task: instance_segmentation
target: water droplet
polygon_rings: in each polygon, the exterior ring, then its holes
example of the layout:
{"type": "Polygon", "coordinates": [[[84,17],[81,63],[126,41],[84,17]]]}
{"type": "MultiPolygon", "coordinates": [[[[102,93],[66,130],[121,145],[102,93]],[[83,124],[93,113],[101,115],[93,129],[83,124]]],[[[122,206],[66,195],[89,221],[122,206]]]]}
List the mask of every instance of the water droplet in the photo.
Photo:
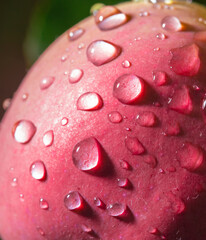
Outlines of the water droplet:
{"type": "Polygon", "coordinates": [[[101,208],[105,208],[105,205],[101,199],[97,197],[94,198],[94,203],[97,207],[101,208]]]}
{"type": "Polygon", "coordinates": [[[204,164],[204,154],[201,148],[191,143],[188,142],[183,145],[183,146],[178,152],[178,159],[180,163],[181,166],[189,171],[194,171],[198,170],[202,168],[204,164]]]}
{"type": "Polygon", "coordinates": [[[131,128],[127,127],[125,127],[125,130],[129,132],[133,131],[132,130],[131,128]]]}
{"type": "Polygon", "coordinates": [[[64,203],[66,208],[72,211],[81,210],[84,208],[84,201],[82,197],[79,193],[80,192],[74,191],[70,191],[68,195],[66,195],[64,199],[64,203]]]}
{"type": "Polygon", "coordinates": [[[102,154],[101,147],[99,143],[94,137],[90,137],[83,140],[76,144],[73,150],[72,157],[74,165],[79,169],[83,171],[97,170],[101,165],[102,163],[102,154]]]}
{"type": "Polygon", "coordinates": [[[120,164],[121,168],[126,169],[124,170],[129,170],[131,167],[128,162],[124,160],[120,160],[120,164]]]}
{"type": "Polygon", "coordinates": [[[56,78],[49,76],[51,77],[46,77],[42,79],[41,78],[40,85],[40,89],[43,90],[44,90],[50,87],[53,83],[55,79],[56,78]]]}
{"type": "Polygon", "coordinates": [[[23,120],[16,122],[13,127],[12,132],[13,135],[15,140],[20,143],[24,144],[29,142],[32,138],[34,135],[36,131],[36,127],[35,126],[31,121],[27,120],[23,120]]]}
{"type": "Polygon", "coordinates": [[[11,98],[7,98],[3,101],[2,106],[5,111],[9,108],[9,107],[11,104],[11,98]]]}
{"type": "Polygon", "coordinates": [[[201,62],[199,56],[199,47],[195,44],[190,44],[192,45],[188,45],[178,48],[172,49],[170,52],[172,56],[172,58],[170,62],[170,66],[171,68],[176,74],[185,76],[189,76],[191,77],[197,75],[200,69],[200,66],[201,62]]]}
{"type": "Polygon", "coordinates": [[[79,69],[73,69],[70,75],[69,80],[70,83],[76,83],[81,80],[81,79],[83,75],[83,70],[79,69]]]}
{"type": "Polygon", "coordinates": [[[175,91],[173,96],[172,97],[170,103],[169,101],[169,105],[170,109],[171,109],[184,114],[190,114],[192,112],[193,108],[193,104],[191,99],[190,96],[189,90],[187,86],[183,85],[175,91]]]}
{"type": "Polygon", "coordinates": [[[65,62],[67,60],[68,56],[69,55],[65,54],[61,57],[61,62],[65,62]]]}
{"type": "Polygon", "coordinates": [[[170,192],[166,194],[167,200],[170,204],[170,205],[172,212],[173,212],[178,215],[185,211],[185,205],[184,203],[180,198],[176,196],[171,192],[170,192]]]}
{"type": "Polygon", "coordinates": [[[180,127],[178,122],[172,121],[168,121],[166,125],[163,129],[163,134],[167,136],[177,136],[180,132],[180,127]]]}
{"type": "Polygon", "coordinates": [[[28,99],[29,94],[28,93],[24,93],[22,96],[22,100],[25,101],[28,99]]]}
{"type": "Polygon", "coordinates": [[[152,50],[155,52],[160,51],[160,49],[161,48],[157,47],[152,50]]]}
{"type": "Polygon", "coordinates": [[[126,137],[125,140],[125,144],[127,148],[133,155],[137,155],[141,154],[145,152],[145,150],[143,146],[139,140],[135,137],[126,137]]]}
{"type": "Polygon", "coordinates": [[[163,19],[161,23],[163,29],[167,31],[178,32],[176,31],[180,31],[184,28],[183,27],[180,21],[177,17],[173,16],[168,16],[164,18],[163,19]]]}
{"type": "Polygon", "coordinates": [[[21,202],[24,202],[24,194],[20,194],[19,197],[21,202]]]}
{"type": "Polygon", "coordinates": [[[127,207],[125,204],[117,203],[113,203],[115,204],[111,204],[107,206],[107,211],[110,216],[115,217],[119,217],[121,218],[127,216],[128,212],[127,207]]]}
{"type": "Polygon", "coordinates": [[[52,145],[54,140],[54,134],[52,130],[50,130],[46,132],[43,137],[43,142],[46,147],[48,147],[52,145]]]}
{"type": "Polygon", "coordinates": [[[87,53],[88,60],[97,66],[100,66],[109,62],[115,59],[119,56],[121,52],[121,48],[118,46],[110,42],[102,40],[98,40],[93,42],[88,46],[87,53]]]}
{"type": "Polygon", "coordinates": [[[131,66],[131,62],[127,60],[125,60],[122,62],[122,66],[125,68],[130,68],[131,66]]]}
{"type": "Polygon", "coordinates": [[[85,44],[84,43],[80,43],[78,46],[79,51],[80,50],[84,48],[85,46],[85,44]]]}
{"type": "Polygon", "coordinates": [[[40,208],[44,210],[47,210],[49,207],[49,205],[47,201],[42,198],[39,200],[39,202],[40,208]]]}
{"type": "Polygon", "coordinates": [[[76,40],[81,37],[84,33],[85,32],[84,29],[83,29],[79,27],[74,27],[68,31],[69,40],[72,41],[76,40]]]}
{"type": "Polygon", "coordinates": [[[154,71],[153,74],[153,80],[156,85],[159,86],[165,85],[167,82],[168,78],[166,73],[162,71],[154,71]]]}
{"type": "Polygon", "coordinates": [[[157,161],[155,157],[151,155],[148,155],[144,156],[144,162],[148,164],[150,167],[155,168],[157,165],[157,161]]]}
{"type": "Polygon", "coordinates": [[[118,27],[124,24],[129,20],[127,15],[121,12],[120,10],[113,6],[104,6],[99,10],[95,16],[95,21],[98,27],[102,30],[110,30],[118,27]]]}
{"type": "Polygon", "coordinates": [[[12,187],[16,187],[18,183],[18,179],[17,178],[13,178],[11,184],[12,187]]]}
{"type": "Polygon", "coordinates": [[[202,107],[201,105],[203,117],[205,122],[206,122],[206,99],[205,97],[202,101],[202,107]]]}
{"type": "Polygon", "coordinates": [[[92,228],[91,228],[84,224],[83,223],[81,227],[83,231],[83,232],[88,233],[92,233],[93,232],[92,228]]]}
{"type": "Polygon", "coordinates": [[[83,94],[78,98],[77,103],[77,108],[78,110],[89,111],[97,110],[101,109],[103,105],[103,101],[100,95],[94,92],[88,92],[83,94]]]}
{"type": "Polygon", "coordinates": [[[115,111],[112,112],[108,114],[108,118],[111,123],[118,123],[122,122],[123,118],[121,114],[119,112],[115,111]]]}
{"type": "Polygon", "coordinates": [[[43,162],[39,160],[40,161],[36,161],[32,163],[30,168],[30,172],[33,178],[39,180],[45,180],[46,176],[46,170],[45,166],[43,162]]]}
{"type": "Polygon", "coordinates": [[[145,17],[150,16],[150,13],[146,11],[141,11],[139,14],[140,17],[145,17]]]}
{"type": "Polygon", "coordinates": [[[118,183],[118,186],[122,188],[128,188],[130,185],[130,181],[126,178],[120,178],[122,179],[117,179],[118,183]]]}
{"type": "Polygon", "coordinates": [[[69,121],[68,118],[64,117],[63,119],[62,117],[61,124],[62,126],[66,126],[67,125],[69,121]]]}
{"type": "Polygon", "coordinates": [[[113,95],[121,102],[127,104],[131,104],[136,103],[141,100],[143,95],[145,91],[145,86],[143,80],[135,75],[131,74],[127,74],[120,76],[115,82],[113,88],[113,95]]]}
{"type": "Polygon", "coordinates": [[[36,227],[37,230],[41,236],[45,236],[45,233],[41,227],[36,227]]]}
{"type": "Polygon", "coordinates": [[[206,42],[206,31],[198,31],[200,32],[195,32],[194,36],[194,40],[204,42],[206,42]]]}
{"type": "Polygon", "coordinates": [[[163,33],[158,33],[156,36],[157,39],[162,40],[164,40],[168,37],[163,33]]]}
{"type": "Polygon", "coordinates": [[[144,111],[146,112],[143,112],[137,115],[136,119],[138,124],[141,126],[146,127],[152,127],[156,124],[157,120],[156,115],[152,112],[148,111],[144,111]]]}

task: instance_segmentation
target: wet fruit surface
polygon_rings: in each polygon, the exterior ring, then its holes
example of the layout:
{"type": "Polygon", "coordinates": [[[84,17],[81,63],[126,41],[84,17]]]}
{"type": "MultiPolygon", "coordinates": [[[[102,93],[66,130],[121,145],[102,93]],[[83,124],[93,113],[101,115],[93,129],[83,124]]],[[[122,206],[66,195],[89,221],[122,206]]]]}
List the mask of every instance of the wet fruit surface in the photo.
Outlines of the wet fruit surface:
{"type": "Polygon", "coordinates": [[[202,240],[206,239],[205,182],[206,140],[206,81],[205,10],[194,4],[153,2],[138,1],[121,4],[116,7],[108,6],[93,8],[92,16],[66,32],[42,55],[26,77],[13,99],[6,99],[3,105],[7,112],[1,124],[0,133],[0,187],[1,191],[0,204],[0,233],[4,240],[15,240],[26,239],[37,240],[44,239],[77,240],[81,239],[122,240],[202,240]]]}

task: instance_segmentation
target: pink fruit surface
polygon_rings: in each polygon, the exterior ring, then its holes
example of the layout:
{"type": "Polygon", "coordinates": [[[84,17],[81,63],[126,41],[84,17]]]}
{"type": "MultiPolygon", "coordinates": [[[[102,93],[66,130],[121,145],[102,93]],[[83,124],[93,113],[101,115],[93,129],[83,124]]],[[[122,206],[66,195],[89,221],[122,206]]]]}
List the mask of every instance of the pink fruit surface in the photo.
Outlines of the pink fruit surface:
{"type": "Polygon", "coordinates": [[[99,10],[96,16],[91,16],[63,34],[50,46],[29,71],[16,93],[0,125],[0,234],[3,240],[87,240],[91,239],[112,240],[206,240],[206,165],[206,57],[205,21],[206,9],[196,4],[185,3],[155,4],[140,1],[121,4],[114,8],[110,6],[99,10]]]}

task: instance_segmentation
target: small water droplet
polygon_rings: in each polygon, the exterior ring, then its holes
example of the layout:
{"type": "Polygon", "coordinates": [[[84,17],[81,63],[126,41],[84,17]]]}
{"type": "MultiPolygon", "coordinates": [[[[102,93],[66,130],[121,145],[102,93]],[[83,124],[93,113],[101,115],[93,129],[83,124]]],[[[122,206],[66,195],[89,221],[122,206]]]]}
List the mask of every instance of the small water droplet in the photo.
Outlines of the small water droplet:
{"type": "Polygon", "coordinates": [[[80,50],[84,48],[85,46],[85,44],[84,43],[80,43],[78,46],[79,51],[80,50]]]}
{"type": "Polygon", "coordinates": [[[180,127],[178,122],[174,121],[168,121],[164,128],[163,129],[163,134],[167,136],[177,136],[180,132],[180,127]]]}
{"type": "Polygon", "coordinates": [[[36,227],[37,230],[41,236],[45,236],[45,233],[41,227],[36,227]]]}
{"type": "Polygon", "coordinates": [[[45,78],[41,79],[40,84],[40,89],[43,90],[44,90],[50,87],[53,83],[55,79],[56,78],[49,76],[51,77],[43,77],[45,78]]]}
{"type": "Polygon", "coordinates": [[[163,33],[158,33],[156,36],[157,39],[162,40],[164,40],[168,37],[163,33]]]}
{"type": "Polygon", "coordinates": [[[68,31],[69,40],[72,41],[76,40],[81,37],[84,33],[85,32],[84,29],[83,29],[79,27],[74,27],[68,31]]]}
{"type": "Polygon", "coordinates": [[[43,142],[46,147],[48,147],[52,145],[54,140],[54,134],[52,130],[50,130],[46,132],[43,137],[43,142]]]}
{"type": "Polygon", "coordinates": [[[24,194],[20,194],[19,197],[21,202],[24,202],[25,198],[24,200],[24,194]]]}
{"type": "Polygon", "coordinates": [[[45,166],[43,162],[39,160],[40,161],[36,161],[32,163],[30,168],[30,172],[33,178],[39,180],[45,180],[46,176],[46,170],[45,166]]]}
{"type": "Polygon", "coordinates": [[[161,48],[157,47],[152,50],[155,52],[157,52],[161,50],[159,49],[161,48]]]}
{"type": "Polygon", "coordinates": [[[188,142],[183,145],[183,147],[178,151],[177,155],[181,166],[189,171],[193,171],[192,172],[200,169],[203,168],[204,162],[204,154],[201,148],[191,143],[188,142]]]}
{"type": "Polygon", "coordinates": [[[138,124],[141,126],[146,127],[152,127],[156,124],[157,120],[156,115],[152,112],[148,111],[144,111],[146,112],[143,112],[137,115],[136,119],[138,124]]]}
{"type": "Polygon", "coordinates": [[[105,208],[105,204],[104,203],[100,198],[96,197],[94,199],[94,203],[97,207],[101,208],[105,208]]]}
{"type": "Polygon", "coordinates": [[[18,179],[17,178],[13,178],[11,184],[12,187],[16,187],[18,183],[18,179]]]}
{"type": "Polygon", "coordinates": [[[184,28],[183,27],[180,21],[177,17],[173,16],[168,16],[164,18],[163,19],[161,23],[163,29],[167,31],[178,32],[176,31],[180,31],[184,28]]]}
{"type": "Polygon", "coordinates": [[[137,155],[141,154],[145,152],[145,150],[143,146],[139,140],[135,137],[126,137],[125,140],[125,144],[127,148],[133,155],[137,155]]]}
{"type": "Polygon", "coordinates": [[[76,83],[81,80],[81,79],[83,75],[83,70],[79,69],[73,69],[70,75],[69,80],[70,83],[76,83]]]}
{"type": "Polygon", "coordinates": [[[141,11],[139,14],[140,17],[145,17],[150,16],[150,13],[146,11],[141,11]]]}
{"type": "Polygon", "coordinates": [[[32,138],[34,135],[36,131],[36,127],[35,126],[31,121],[27,120],[23,120],[16,122],[13,127],[12,132],[13,135],[15,140],[20,143],[25,144],[29,142],[32,138]]]}
{"type": "Polygon", "coordinates": [[[120,76],[115,82],[113,88],[113,95],[121,102],[127,104],[131,104],[136,103],[141,100],[143,95],[145,91],[145,86],[143,80],[135,75],[131,74],[127,74],[120,76]]]}
{"type": "Polygon", "coordinates": [[[129,20],[128,16],[120,11],[120,10],[113,6],[103,6],[97,13],[95,16],[95,21],[97,25],[100,29],[104,31],[113,29],[118,27],[124,24],[129,20]]]}
{"type": "Polygon", "coordinates": [[[172,56],[172,58],[170,61],[170,67],[176,74],[180,75],[187,76],[191,77],[197,75],[200,69],[201,62],[199,56],[199,47],[195,44],[190,44],[192,45],[188,45],[178,48],[172,49],[170,52],[172,56]]]}
{"type": "Polygon", "coordinates": [[[25,101],[28,99],[29,95],[28,93],[24,93],[22,96],[22,100],[25,101]]]}
{"type": "Polygon", "coordinates": [[[76,144],[73,150],[72,157],[74,165],[79,169],[83,171],[87,171],[96,170],[102,165],[102,155],[101,146],[97,140],[93,137],[91,137],[83,140],[76,144]]]}
{"type": "Polygon", "coordinates": [[[121,168],[126,169],[124,170],[129,170],[131,167],[127,161],[125,160],[120,160],[120,164],[121,168]]]}
{"type": "Polygon", "coordinates": [[[202,104],[201,106],[203,117],[206,124],[206,97],[202,100],[202,104]]]}
{"type": "Polygon", "coordinates": [[[183,85],[175,91],[172,97],[169,101],[169,105],[170,109],[171,109],[184,114],[190,114],[192,112],[193,108],[193,104],[191,99],[190,96],[189,90],[187,86],[183,85]]]}
{"type": "Polygon", "coordinates": [[[127,206],[125,204],[117,203],[113,203],[115,204],[111,204],[107,206],[107,211],[110,216],[114,217],[118,217],[123,218],[121,217],[126,217],[128,213],[127,206]]]}
{"type": "Polygon", "coordinates": [[[114,111],[108,114],[108,118],[111,123],[118,123],[122,122],[123,118],[121,114],[117,111],[114,111]]]}
{"type": "Polygon", "coordinates": [[[66,126],[67,125],[69,121],[68,118],[64,117],[63,119],[62,117],[61,124],[62,126],[66,126]]]}
{"type": "Polygon", "coordinates": [[[130,180],[129,182],[128,178],[120,178],[122,179],[117,179],[118,183],[118,186],[122,188],[129,188],[130,184],[130,180]]]}
{"type": "Polygon", "coordinates": [[[11,98],[7,98],[3,101],[2,106],[5,111],[9,108],[9,107],[11,104],[11,98]]]}
{"type": "Polygon", "coordinates": [[[194,40],[202,42],[206,42],[206,31],[198,31],[200,32],[195,32],[194,36],[194,40]]]}
{"type": "Polygon", "coordinates": [[[72,211],[82,210],[84,207],[84,200],[80,194],[78,193],[80,192],[74,191],[70,191],[68,195],[66,195],[64,199],[64,203],[66,208],[72,211]]]}
{"type": "Polygon", "coordinates": [[[94,92],[88,92],[83,94],[78,98],[77,103],[77,108],[78,110],[89,111],[97,110],[101,109],[103,105],[103,101],[100,95],[94,92]]]}
{"type": "Polygon", "coordinates": [[[67,60],[68,56],[69,55],[65,54],[61,57],[61,62],[65,62],[67,60]]]}
{"type": "Polygon", "coordinates": [[[84,224],[82,224],[81,227],[83,232],[88,233],[92,233],[93,232],[92,228],[91,228],[84,224]]]}
{"type": "Polygon", "coordinates": [[[40,208],[44,210],[47,210],[49,208],[49,204],[48,203],[45,199],[41,198],[39,201],[40,208]]]}
{"type": "Polygon", "coordinates": [[[167,82],[168,78],[166,73],[162,71],[153,71],[153,80],[156,85],[159,86],[165,85],[167,82]]]}
{"type": "Polygon", "coordinates": [[[151,168],[155,168],[157,166],[157,162],[156,158],[152,155],[148,155],[144,156],[144,162],[148,164],[151,168]]]}
{"type": "Polygon", "coordinates": [[[110,42],[102,40],[98,40],[93,42],[92,42],[87,49],[87,54],[88,60],[97,66],[100,66],[109,62],[115,59],[119,56],[121,52],[121,48],[118,46],[110,42]]]}
{"type": "Polygon", "coordinates": [[[127,60],[125,60],[122,62],[122,66],[125,68],[130,68],[131,66],[131,62],[127,60]]]}

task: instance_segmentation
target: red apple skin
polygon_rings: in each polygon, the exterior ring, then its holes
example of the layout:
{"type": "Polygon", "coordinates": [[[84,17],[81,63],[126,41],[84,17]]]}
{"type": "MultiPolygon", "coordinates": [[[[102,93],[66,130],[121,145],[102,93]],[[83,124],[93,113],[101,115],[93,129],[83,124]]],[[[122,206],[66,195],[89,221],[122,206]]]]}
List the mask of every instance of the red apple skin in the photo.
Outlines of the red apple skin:
{"type": "Polygon", "coordinates": [[[154,8],[152,4],[129,2],[117,6],[121,11],[129,15],[130,19],[126,24],[109,31],[101,31],[94,22],[94,18],[90,17],[77,25],[86,31],[80,38],[74,41],[69,41],[67,31],[50,46],[29,71],[16,93],[12,102],[1,123],[0,136],[0,187],[1,191],[0,204],[0,234],[3,240],[37,240],[41,239],[60,240],[100,239],[105,240],[150,240],[167,239],[202,240],[206,239],[205,177],[204,158],[206,147],[206,127],[201,111],[202,91],[206,89],[206,46],[204,41],[194,40],[194,32],[206,30],[205,25],[197,19],[205,15],[206,10],[198,5],[177,5],[174,10],[154,8]],[[74,146],[81,141],[94,136],[101,145],[103,153],[102,162],[107,161],[103,172],[88,173],[80,170],[73,164],[72,153],[74,146]],[[116,79],[125,74],[134,74],[143,79],[145,83],[145,96],[142,102],[135,104],[123,104],[113,96],[113,86],[116,79]],[[178,75],[170,68],[171,54],[170,50],[193,44],[194,43],[199,47],[200,69],[194,77],[178,75]],[[106,40],[121,47],[121,53],[115,60],[97,67],[87,59],[87,48],[93,40],[106,40]],[[189,142],[201,149],[203,157],[201,166],[195,171],[181,167],[177,153],[185,142],[189,142]],[[179,112],[169,108],[168,102],[175,90],[182,87],[187,85],[190,90],[193,107],[191,112],[179,112]],[[17,143],[12,134],[14,124],[23,119],[32,121],[37,128],[32,140],[25,144],[17,143]],[[77,109],[77,100],[84,92],[96,92],[102,97],[103,105],[102,109],[91,111],[82,111],[77,109]],[[64,204],[64,198],[71,191],[78,191],[90,207],[86,214],[68,210],[64,204]],[[110,216],[107,210],[96,207],[94,203],[94,197],[98,197],[107,205],[118,202],[126,205],[130,210],[129,217],[121,219],[110,216]],[[160,20],[169,15],[179,17],[182,23],[186,23],[185,30],[178,32],[168,32],[162,29],[160,20]],[[155,127],[143,127],[137,123],[136,116],[144,111],[151,111],[156,115],[157,121],[155,127]],[[125,137],[137,137],[146,150],[142,155],[133,155],[125,146],[125,137]],[[31,164],[38,160],[43,161],[47,172],[46,179],[40,181],[33,178],[30,172],[31,164]],[[154,85],[152,74],[156,70],[167,72],[169,82],[163,86],[154,85]],[[84,73],[82,79],[74,84],[69,83],[65,70],[69,73],[76,68],[81,68],[84,73]],[[181,131],[179,135],[169,136],[163,134],[170,121],[174,121],[179,124],[181,131]],[[118,111],[125,117],[121,123],[115,124],[108,121],[108,114],[113,111],[118,111]],[[43,143],[43,136],[49,129],[54,131],[54,143],[47,148],[43,143]],[[41,90],[39,86],[42,79],[48,76],[56,77],[49,89],[41,90]],[[132,185],[131,189],[119,188],[117,178],[128,178],[132,185]],[[146,162],[149,154],[157,159],[157,166],[150,167],[146,162]],[[38,202],[43,197],[49,204],[48,210],[41,209],[38,202]],[[124,158],[131,166],[130,171],[120,167],[120,162],[124,158]],[[164,40],[156,39],[156,34],[164,32],[168,38],[164,40]],[[83,224],[93,229],[92,234],[82,231],[83,224]],[[131,61],[131,67],[125,69],[121,63],[126,60],[131,61]],[[68,126],[62,126],[61,121],[66,116],[69,121],[68,126]],[[147,11],[151,14],[146,17],[138,16],[141,11],[147,11]],[[12,178],[17,178],[17,186],[11,186],[12,178]],[[23,93],[28,93],[28,100],[22,101],[23,93]],[[199,91],[194,91],[194,85],[201,86],[199,91]],[[77,49],[81,43],[85,44],[82,49],[77,49]],[[66,61],[61,61],[62,56],[67,56],[66,61]],[[159,107],[153,102],[160,102],[159,107]],[[23,195],[23,201],[19,198],[23,195]]]}

